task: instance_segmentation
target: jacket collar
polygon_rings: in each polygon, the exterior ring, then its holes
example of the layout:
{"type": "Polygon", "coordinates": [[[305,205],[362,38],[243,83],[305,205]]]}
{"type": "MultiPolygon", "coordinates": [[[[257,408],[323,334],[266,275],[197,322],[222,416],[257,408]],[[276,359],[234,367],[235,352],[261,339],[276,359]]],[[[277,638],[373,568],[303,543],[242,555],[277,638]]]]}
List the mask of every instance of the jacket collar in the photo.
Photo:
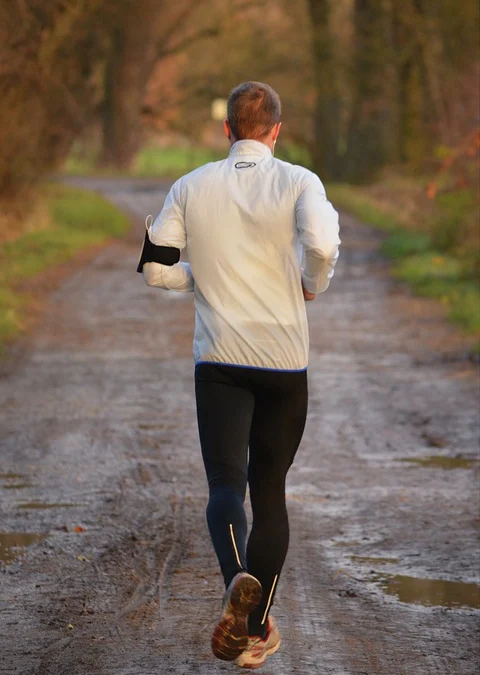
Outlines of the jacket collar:
{"type": "Polygon", "coordinates": [[[243,140],[239,140],[232,145],[228,156],[233,156],[246,155],[250,156],[255,155],[273,155],[269,147],[263,143],[252,139],[247,139],[243,140]]]}

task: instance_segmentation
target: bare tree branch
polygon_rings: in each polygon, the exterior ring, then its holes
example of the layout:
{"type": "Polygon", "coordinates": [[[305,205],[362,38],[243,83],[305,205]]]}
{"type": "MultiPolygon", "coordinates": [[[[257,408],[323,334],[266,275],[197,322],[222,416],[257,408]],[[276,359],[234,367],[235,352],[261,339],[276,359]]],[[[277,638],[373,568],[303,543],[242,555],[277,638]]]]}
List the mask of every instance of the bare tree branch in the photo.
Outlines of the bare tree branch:
{"type": "Polygon", "coordinates": [[[159,52],[159,57],[162,58],[178,53],[182,51],[189,46],[203,39],[218,36],[220,32],[220,25],[212,26],[201,30],[192,35],[189,35],[170,47],[163,48],[161,46],[159,52]]]}
{"type": "MultiPolygon", "coordinates": [[[[223,23],[220,19],[216,24],[210,26],[202,29],[183,38],[173,45],[164,47],[164,40],[159,41],[157,51],[160,59],[170,55],[178,53],[182,51],[189,46],[203,39],[218,36],[223,28],[223,23]]],[[[268,0],[244,0],[246,1],[234,5],[234,16],[240,12],[252,8],[261,8],[266,6],[268,0]]],[[[175,25],[176,32],[178,32],[178,28],[185,24],[190,17],[192,10],[191,5],[187,5],[179,15],[172,21],[172,25],[175,25]]],[[[206,0],[197,0],[195,7],[197,11],[200,4],[204,4],[206,0]]]]}

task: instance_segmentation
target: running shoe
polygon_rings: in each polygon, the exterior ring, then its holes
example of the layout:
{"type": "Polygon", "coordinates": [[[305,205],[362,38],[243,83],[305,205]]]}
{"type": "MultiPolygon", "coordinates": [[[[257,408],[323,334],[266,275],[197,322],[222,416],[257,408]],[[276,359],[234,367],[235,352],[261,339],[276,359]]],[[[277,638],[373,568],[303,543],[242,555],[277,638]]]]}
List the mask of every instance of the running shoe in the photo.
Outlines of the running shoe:
{"type": "Polygon", "coordinates": [[[223,601],[223,610],[220,619],[213,632],[211,642],[213,654],[218,658],[227,661],[233,661],[245,650],[249,643],[248,628],[248,616],[256,608],[260,601],[263,593],[261,584],[256,578],[244,571],[235,576],[226,591],[223,601]]]}
{"type": "Polygon", "coordinates": [[[277,625],[273,617],[269,617],[267,624],[267,634],[265,638],[255,637],[249,637],[248,644],[245,650],[235,661],[238,666],[249,669],[255,669],[263,666],[268,656],[272,655],[280,649],[281,641],[277,625]]]}

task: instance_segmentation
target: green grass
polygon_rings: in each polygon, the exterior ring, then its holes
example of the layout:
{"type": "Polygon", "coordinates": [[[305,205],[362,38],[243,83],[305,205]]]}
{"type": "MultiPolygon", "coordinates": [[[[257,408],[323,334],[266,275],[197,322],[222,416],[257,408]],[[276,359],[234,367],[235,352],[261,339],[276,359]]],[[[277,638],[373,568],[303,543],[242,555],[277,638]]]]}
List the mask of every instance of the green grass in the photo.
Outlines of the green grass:
{"type": "Polygon", "coordinates": [[[331,202],[340,208],[344,208],[364,222],[383,230],[389,232],[395,231],[401,228],[402,224],[398,217],[389,212],[378,207],[372,203],[372,199],[368,196],[362,193],[360,188],[346,184],[337,183],[333,183],[326,186],[328,197],[331,202]]]}
{"type": "Polygon", "coordinates": [[[178,148],[146,148],[141,151],[137,157],[132,173],[137,176],[155,176],[173,178],[177,178],[206,163],[216,161],[225,157],[227,152],[216,152],[207,148],[180,147],[178,148]]]}
{"type": "MultiPolygon", "coordinates": [[[[206,163],[223,159],[228,155],[228,144],[225,140],[225,149],[221,151],[216,151],[206,148],[184,147],[158,148],[147,147],[140,151],[132,171],[133,176],[154,176],[176,178],[206,163]]],[[[289,162],[302,164],[308,166],[310,162],[310,157],[307,151],[294,145],[287,145],[279,146],[275,154],[279,158],[289,162]]]]}
{"type": "Polygon", "coordinates": [[[25,305],[25,297],[22,295],[13,291],[6,287],[0,286],[0,356],[2,353],[4,344],[15,336],[21,328],[21,312],[25,305]]]}
{"type": "Polygon", "coordinates": [[[64,166],[64,173],[71,175],[96,175],[100,176],[125,175],[143,177],[161,177],[175,179],[187,173],[204,164],[224,158],[227,153],[227,144],[224,152],[217,152],[208,148],[194,147],[171,147],[163,148],[147,147],[141,150],[137,156],[132,170],[123,172],[112,169],[105,169],[96,167],[96,154],[75,146],[64,166]]]}
{"type": "Polygon", "coordinates": [[[402,220],[390,211],[374,204],[369,196],[361,193],[361,188],[343,184],[332,184],[327,187],[327,193],[333,204],[350,212],[361,220],[386,232],[387,236],[382,246],[383,252],[394,260],[393,275],[397,278],[408,283],[418,295],[437,299],[445,305],[448,317],[466,332],[480,336],[480,287],[477,279],[467,258],[459,258],[453,251],[438,250],[439,240],[438,233],[444,231],[442,218],[446,218],[445,212],[440,212],[437,222],[432,224],[433,236],[426,232],[408,230],[402,220]]]}
{"type": "MultiPolygon", "coordinates": [[[[112,169],[104,169],[96,167],[98,152],[81,145],[74,145],[71,153],[64,166],[64,173],[71,175],[130,175],[142,177],[161,177],[175,179],[206,163],[226,158],[229,148],[225,138],[225,149],[216,151],[205,147],[188,146],[184,147],[145,147],[138,154],[131,171],[125,172],[116,171],[112,169]]],[[[308,150],[296,145],[287,143],[279,144],[274,154],[279,158],[292,163],[310,166],[311,158],[308,150]]]]}
{"type": "Polygon", "coordinates": [[[416,254],[425,253],[431,249],[431,239],[428,234],[420,232],[414,232],[402,229],[398,229],[391,232],[382,245],[382,251],[391,258],[402,258],[416,254]]]}
{"type": "MultiPolygon", "coordinates": [[[[155,176],[175,179],[206,163],[224,159],[228,154],[229,147],[225,139],[225,150],[217,151],[200,147],[175,147],[161,148],[147,147],[141,150],[136,159],[131,175],[148,177],[155,176]]],[[[281,159],[294,163],[309,165],[310,157],[307,150],[289,144],[283,146],[279,146],[275,154],[281,159]]]]}
{"type": "Polygon", "coordinates": [[[398,278],[409,283],[417,294],[439,300],[446,306],[448,317],[465,329],[469,333],[480,335],[480,289],[478,283],[473,279],[466,276],[462,262],[453,257],[439,254],[433,251],[409,255],[398,261],[394,268],[394,275],[398,278]]]}
{"type": "Polygon", "coordinates": [[[31,298],[25,293],[18,290],[19,284],[32,278],[55,265],[70,259],[79,252],[89,247],[102,244],[112,237],[119,237],[126,233],[129,223],[127,217],[98,195],[85,191],[57,185],[49,188],[46,195],[50,216],[50,225],[40,230],[26,233],[13,241],[7,242],[0,246],[0,352],[6,342],[19,333],[25,325],[31,298]]]}

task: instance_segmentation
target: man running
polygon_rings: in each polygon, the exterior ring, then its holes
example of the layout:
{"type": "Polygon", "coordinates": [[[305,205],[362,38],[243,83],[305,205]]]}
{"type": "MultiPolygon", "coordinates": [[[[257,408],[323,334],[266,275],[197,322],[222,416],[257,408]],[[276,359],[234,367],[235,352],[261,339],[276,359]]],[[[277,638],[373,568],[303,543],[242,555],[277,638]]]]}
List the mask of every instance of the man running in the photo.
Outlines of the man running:
{"type": "Polygon", "coordinates": [[[171,188],[163,208],[148,232],[139,266],[148,285],[171,290],[194,292],[195,308],[194,358],[197,413],[201,449],[209,487],[207,523],[226,587],[222,613],[212,635],[212,651],[219,658],[249,669],[259,667],[280,647],[279,631],[270,612],[288,548],[289,534],[285,492],[286,477],[302,437],[307,411],[308,330],[305,303],[327,289],[339,253],[338,215],[328,201],[321,180],[309,170],[273,158],[273,151],[280,129],[281,100],[269,85],[246,81],[230,92],[224,129],[231,146],[228,158],[203,166],[179,179],[171,188]],[[248,483],[254,522],[248,538],[244,503],[248,483]],[[181,249],[186,249],[189,262],[179,262],[181,249]]]}

